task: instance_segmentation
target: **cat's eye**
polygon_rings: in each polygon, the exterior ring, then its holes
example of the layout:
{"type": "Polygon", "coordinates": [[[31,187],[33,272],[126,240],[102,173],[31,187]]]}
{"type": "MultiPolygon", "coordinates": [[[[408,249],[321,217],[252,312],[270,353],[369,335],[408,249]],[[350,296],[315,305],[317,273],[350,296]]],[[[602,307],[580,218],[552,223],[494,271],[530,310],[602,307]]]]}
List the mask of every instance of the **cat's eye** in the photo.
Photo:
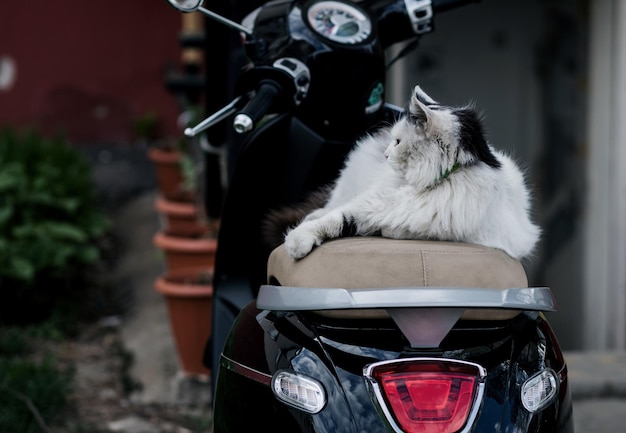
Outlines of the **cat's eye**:
{"type": "Polygon", "coordinates": [[[399,145],[401,141],[401,139],[396,139],[396,141],[395,146],[399,145]]]}

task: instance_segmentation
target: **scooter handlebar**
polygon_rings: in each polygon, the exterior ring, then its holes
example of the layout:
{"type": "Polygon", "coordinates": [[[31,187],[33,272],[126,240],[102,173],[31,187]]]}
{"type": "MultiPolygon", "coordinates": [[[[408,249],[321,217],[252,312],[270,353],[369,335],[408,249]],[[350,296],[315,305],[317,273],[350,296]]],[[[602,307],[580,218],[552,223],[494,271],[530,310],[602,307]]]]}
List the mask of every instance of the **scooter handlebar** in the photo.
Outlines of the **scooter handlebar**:
{"type": "Polygon", "coordinates": [[[253,97],[240,112],[237,113],[233,122],[233,127],[236,132],[241,134],[246,133],[252,130],[260,119],[268,112],[279,95],[281,91],[279,84],[272,80],[266,80],[261,83],[258,89],[253,97]]]}

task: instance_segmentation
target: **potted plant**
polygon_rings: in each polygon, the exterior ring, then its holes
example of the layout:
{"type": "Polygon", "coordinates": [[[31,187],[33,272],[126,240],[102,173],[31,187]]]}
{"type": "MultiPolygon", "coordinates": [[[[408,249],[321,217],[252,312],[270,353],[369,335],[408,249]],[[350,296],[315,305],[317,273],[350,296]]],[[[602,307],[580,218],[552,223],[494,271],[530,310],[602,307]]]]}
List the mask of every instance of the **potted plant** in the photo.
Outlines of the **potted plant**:
{"type": "Polygon", "coordinates": [[[189,147],[190,143],[186,139],[161,138],[159,131],[159,119],[156,114],[149,112],[135,120],[134,131],[140,142],[148,147],[147,156],[154,166],[157,185],[162,196],[169,200],[187,202],[193,202],[198,199],[197,195],[198,157],[189,147]]]}
{"type": "Polygon", "coordinates": [[[161,195],[169,200],[190,203],[194,203],[197,198],[195,193],[195,189],[192,183],[193,176],[193,163],[187,154],[173,147],[151,147],[148,151],[148,157],[152,163],[155,169],[155,175],[158,189],[161,195]]]}
{"type": "Polygon", "coordinates": [[[154,289],[163,295],[167,305],[170,324],[183,373],[195,376],[210,377],[210,371],[202,364],[203,352],[207,341],[211,334],[213,291],[212,280],[213,276],[212,269],[194,268],[168,271],[156,279],[154,289]]]}

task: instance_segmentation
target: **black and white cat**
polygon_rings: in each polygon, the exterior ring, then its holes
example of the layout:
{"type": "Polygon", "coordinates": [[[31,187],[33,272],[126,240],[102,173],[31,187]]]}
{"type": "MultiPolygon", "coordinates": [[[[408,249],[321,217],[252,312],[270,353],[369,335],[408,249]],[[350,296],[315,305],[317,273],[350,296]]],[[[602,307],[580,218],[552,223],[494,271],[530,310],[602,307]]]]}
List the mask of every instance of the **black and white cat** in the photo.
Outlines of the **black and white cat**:
{"type": "Polygon", "coordinates": [[[348,235],[378,235],[398,239],[424,239],[473,243],[501,249],[514,258],[521,259],[531,254],[539,238],[540,230],[530,219],[530,197],[521,171],[511,158],[491,147],[486,141],[480,117],[472,106],[456,108],[440,105],[417,86],[413,90],[408,114],[391,126],[361,140],[350,154],[324,205],[309,213],[296,227],[289,229],[284,239],[286,250],[295,260],[304,257],[316,246],[327,240],[348,235]]]}

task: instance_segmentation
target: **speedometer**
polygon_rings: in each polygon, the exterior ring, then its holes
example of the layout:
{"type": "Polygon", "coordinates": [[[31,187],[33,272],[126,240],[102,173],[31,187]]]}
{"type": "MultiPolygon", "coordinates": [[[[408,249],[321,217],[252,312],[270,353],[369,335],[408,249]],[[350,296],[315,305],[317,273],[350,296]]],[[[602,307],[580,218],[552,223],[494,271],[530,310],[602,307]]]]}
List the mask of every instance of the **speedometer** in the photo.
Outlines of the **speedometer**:
{"type": "Polygon", "coordinates": [[[363,42],[371,35],[372,29],[372,24],[370,19],[364,11],[354,5],[338,1],[331,0],[314,3],[305,11],[308,23],[314,31],[325,38],[337,43],[353,45],[363,42]]]}

